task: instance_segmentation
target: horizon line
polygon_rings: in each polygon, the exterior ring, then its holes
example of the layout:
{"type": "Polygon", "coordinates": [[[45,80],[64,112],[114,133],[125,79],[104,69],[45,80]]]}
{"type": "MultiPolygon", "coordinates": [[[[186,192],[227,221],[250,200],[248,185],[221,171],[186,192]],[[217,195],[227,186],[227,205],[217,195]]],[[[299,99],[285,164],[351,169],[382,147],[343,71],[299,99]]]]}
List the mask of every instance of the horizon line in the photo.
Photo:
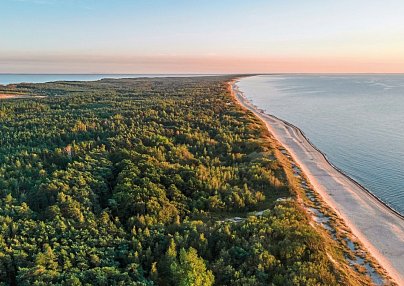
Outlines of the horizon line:
{"type": "Polygon", "coordinates": [[[364,74],[398,74],[396,75],[404,74],[404,70],[403,72],[264,72],[266,73],[258,72],[259,73],[252,72],[244,73],[246,72],[234,73],[206,73],[202,72],[200,73],[196,72],[188,73],[172,73],[170,72],[166,73],[162,72],[150,73],[135,73],[103,72],[82,72],[74,73],[70,72],[40,73],[15,73],[0,72],[0,75],[207,75],[211,76],[232,75],[267,75],[290,74],[308,74],[306,75],[315,74],[353,74],[351,75],[359,74],[357,75],[364,74]]]}

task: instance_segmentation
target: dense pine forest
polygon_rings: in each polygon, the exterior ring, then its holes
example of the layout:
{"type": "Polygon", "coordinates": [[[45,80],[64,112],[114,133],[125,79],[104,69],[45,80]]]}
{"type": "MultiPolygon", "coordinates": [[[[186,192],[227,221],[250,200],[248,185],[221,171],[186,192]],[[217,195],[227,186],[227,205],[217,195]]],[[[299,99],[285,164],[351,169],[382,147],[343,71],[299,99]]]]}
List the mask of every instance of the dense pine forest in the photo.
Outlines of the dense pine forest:
{"type": "Polygon", "coordinates": [[[230,95],[226,77],[194,77],[196,78],[106,79],[94,82],[60,82],[41,84],[20,84],[0,87],[0,93],[27,94],[40,97],[0,100],[0,285],[335,285],[343,283],[344,279],[324,251],[326,241],[309,223],[308,217],[298,204],[280,163],[260,121],[237,105],[230,95]],[[266,209],[263,215],[246,215],[266,209]]]}

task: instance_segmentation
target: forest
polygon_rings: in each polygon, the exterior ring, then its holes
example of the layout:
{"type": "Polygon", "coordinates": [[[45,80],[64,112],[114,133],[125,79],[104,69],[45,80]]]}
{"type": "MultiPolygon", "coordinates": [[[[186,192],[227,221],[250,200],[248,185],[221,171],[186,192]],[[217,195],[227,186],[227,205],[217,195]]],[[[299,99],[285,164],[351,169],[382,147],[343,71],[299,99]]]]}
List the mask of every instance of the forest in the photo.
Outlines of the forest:
{"type": "Polygon", "coordinates": [[[27,94],[33,98],[5,99],[0,101],[0,285],[293,285],[337,285],[346,283],[343,276],[325,253],[326,241],[309,223],[309,218],[299,205],[280,162],[261,122],[250,113],[238,106],[228,90],[229,76],[214,77],[111,79],[89,82],[61,82],[0,86],[0,93],[27,94]],[[246,215],[252,212],[266,209],[263,215],[246,215]],[[235,222],[234,217],[246,218],[235,222]]]}

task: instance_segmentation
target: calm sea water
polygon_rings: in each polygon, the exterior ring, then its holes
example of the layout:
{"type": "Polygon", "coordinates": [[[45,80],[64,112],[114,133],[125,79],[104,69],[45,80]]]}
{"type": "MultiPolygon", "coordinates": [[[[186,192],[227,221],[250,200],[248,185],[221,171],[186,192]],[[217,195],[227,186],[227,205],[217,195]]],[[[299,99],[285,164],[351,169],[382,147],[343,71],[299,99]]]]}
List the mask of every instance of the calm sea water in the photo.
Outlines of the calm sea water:
{"type": "Polygon", "coordinates": [[[279,117],[299,127],[316,146],[325,153],[332,163],[341,169],[399,212],[404,215],[404,75],[375,75],[266,75],[243,78],[239,83],[239,87],[252,102],[269,113],[279,117]]]}
{"type": "Polygon", "coordinates": [[[40,83],[56,81],[90,81],[99,80],[105,78],[129,78],[152,77],[176,77],[195,76],[199,75],[170,74],[159,74],[0,74],[0,84],[4,85],[16,83],[40,83]]]}

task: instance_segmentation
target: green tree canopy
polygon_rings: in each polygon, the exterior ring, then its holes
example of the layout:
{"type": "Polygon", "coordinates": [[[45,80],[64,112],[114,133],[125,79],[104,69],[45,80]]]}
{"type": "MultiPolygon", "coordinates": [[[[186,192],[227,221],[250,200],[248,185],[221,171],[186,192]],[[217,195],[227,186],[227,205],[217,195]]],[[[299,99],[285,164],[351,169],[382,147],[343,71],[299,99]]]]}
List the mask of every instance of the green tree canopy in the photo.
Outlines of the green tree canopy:
{"type": "Polygon", "coordinates": [[[193,248],[189,248],[187,251],[183,248],[181,248],[179,256],[179,261],[172,264],[171,269],[173,275],[174,281],[176,281],[178,286],[209,286],[213,285],[214,281],[214,277],[211,271],[206,269],[205,261],[200,257],[198,256],[197,251],[193,248]]]}

